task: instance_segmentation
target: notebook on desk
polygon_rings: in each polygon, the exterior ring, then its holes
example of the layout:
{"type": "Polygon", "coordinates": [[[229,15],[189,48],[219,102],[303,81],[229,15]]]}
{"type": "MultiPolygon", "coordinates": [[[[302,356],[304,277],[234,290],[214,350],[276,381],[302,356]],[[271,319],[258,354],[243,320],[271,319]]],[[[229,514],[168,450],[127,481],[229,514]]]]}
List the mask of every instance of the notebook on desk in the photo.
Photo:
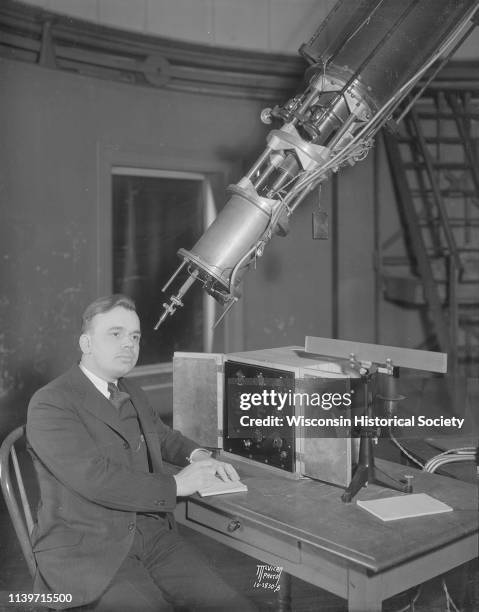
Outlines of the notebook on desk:
{"type": "Polygon", "coordinates": [[[247,486],[240,481],[224,481],[219,478],[214,476],[203,486],[197,492],[203,497],[229,493],[244,492],[248,490],[247,486]]]}
{"type": "Polygon", "coordinates": [[[424,493],[414,494],[403,495],[364,501],[358,500],[357,505],[384,521],[389,521],[423,516],[453,511],[453,508],[442,502],[424,493]]]}

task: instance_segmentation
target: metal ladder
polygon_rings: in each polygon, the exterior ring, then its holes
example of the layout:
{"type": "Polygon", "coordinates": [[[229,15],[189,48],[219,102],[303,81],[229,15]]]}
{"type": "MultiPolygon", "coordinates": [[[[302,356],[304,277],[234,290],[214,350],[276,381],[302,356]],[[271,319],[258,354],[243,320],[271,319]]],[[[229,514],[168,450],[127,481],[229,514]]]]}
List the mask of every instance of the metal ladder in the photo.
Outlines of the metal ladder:
{"type": "Polygon", "coordinates": [[[397,135],[384,134],[385,146],[403,229],[387,239],[381,248],[380,269],[385,298],[403,303],[427,306],[430,331],[428,348],[436,348],[449,354],[449,370],[454,374],[477,377],[479,370],[479,95],[466,90],[435,89],[427,91],[412,107],[399,126],[397,135]],[[406,238],[408,258],[388,257],[387,250],[403,234],[406,238]],[[400,264],[404,268],[406,263],[408,274],[397,274],[400,264]]]}

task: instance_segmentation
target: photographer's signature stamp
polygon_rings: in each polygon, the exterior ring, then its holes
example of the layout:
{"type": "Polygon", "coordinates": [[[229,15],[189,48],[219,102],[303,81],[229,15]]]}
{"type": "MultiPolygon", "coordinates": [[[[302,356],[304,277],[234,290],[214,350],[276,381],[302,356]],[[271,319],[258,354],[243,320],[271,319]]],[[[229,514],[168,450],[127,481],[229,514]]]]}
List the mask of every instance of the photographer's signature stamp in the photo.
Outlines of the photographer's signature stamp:
{"type": "Polygon", "coordinates": [[[274,592],[278,592],[280,589],[280,580],[283,568],[279,566],[275,566],[259,564],[257,566],[257,571],[255,581],[253,585],[254,588],[260,588],[272,590],[274,592]]]}

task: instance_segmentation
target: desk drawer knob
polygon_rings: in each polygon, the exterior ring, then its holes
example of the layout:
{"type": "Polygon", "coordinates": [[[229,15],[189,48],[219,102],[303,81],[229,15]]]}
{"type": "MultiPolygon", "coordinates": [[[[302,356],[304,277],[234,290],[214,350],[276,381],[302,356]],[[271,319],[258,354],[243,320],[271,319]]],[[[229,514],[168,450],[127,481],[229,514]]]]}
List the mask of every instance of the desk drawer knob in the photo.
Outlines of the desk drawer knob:
{"type": "Polygon", "coordinates": [[[227,527],[227,531],[230,533],[232,533],[237,530],[241,528],[241,522],[237,519],[233,519],[228,523],[227,527]]]}

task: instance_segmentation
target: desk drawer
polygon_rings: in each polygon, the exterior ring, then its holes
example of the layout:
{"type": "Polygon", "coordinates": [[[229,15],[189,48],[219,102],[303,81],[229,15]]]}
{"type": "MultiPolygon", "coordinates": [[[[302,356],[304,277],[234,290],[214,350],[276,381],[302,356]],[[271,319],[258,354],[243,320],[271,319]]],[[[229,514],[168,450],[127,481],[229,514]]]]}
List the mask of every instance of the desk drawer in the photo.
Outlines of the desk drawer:
{"type": "Polygon", "coordinates": [[[300,546],[297,540],[285,534],[271,530],[261,524],[257,524],[251,520],[213,508],[207,508],[188,500],[186,510],[186,518],[218,532],[232,539],[245,543],[292,562],[300,563],[300,546]]]}

